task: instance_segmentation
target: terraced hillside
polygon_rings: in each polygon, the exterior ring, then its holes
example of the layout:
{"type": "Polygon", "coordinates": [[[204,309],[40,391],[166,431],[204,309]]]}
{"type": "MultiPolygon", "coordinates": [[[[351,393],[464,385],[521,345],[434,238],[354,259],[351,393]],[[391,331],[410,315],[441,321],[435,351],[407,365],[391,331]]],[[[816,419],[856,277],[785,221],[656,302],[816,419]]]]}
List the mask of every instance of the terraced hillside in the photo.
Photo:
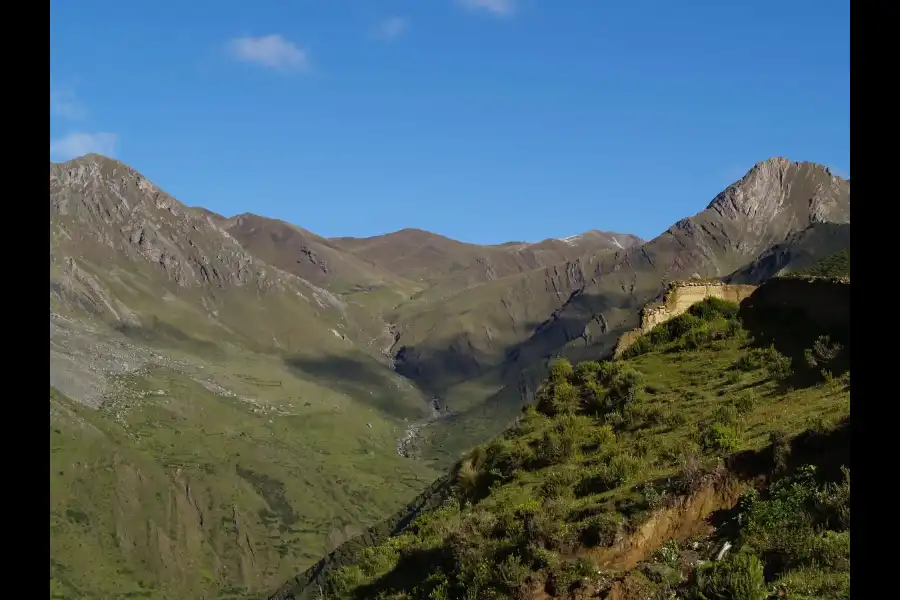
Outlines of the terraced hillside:
{"type": "MultiPolygon", "coordinates": [[[[354,561],[333,570],[313,588],[288,584],[271,598],[574,598],[775,598],[849,598],[849,349],[842,324],[801,318],[758,300],[744,307],[709,298],[653,330],[620,361],[571,365],[565,358],[553,362],[550,376],[512,429],[471,451],[453,470],[452,487],[442,507],[422,513],[397,535],[357,553],[354,561]]],[[[842,321],[850,320],[847,304],[842,321]]]]}

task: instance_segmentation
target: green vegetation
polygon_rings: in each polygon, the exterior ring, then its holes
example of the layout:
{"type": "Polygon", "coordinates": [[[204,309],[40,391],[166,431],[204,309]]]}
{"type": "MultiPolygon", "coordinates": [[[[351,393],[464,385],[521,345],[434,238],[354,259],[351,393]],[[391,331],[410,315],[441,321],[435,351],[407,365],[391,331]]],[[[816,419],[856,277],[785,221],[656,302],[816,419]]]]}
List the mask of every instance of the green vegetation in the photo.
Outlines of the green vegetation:
{"type": "Polygon", "coordinates": [[[425,513],[398,536],[364,551],[361,561],[330,573],[325,598],[396,598],[530,598],[541,591],[557,598],[619,586],[636,597],[731,598],[764,600],[788,589],[792,597],[844,597],[849,578],[849,473],[843,482],[819,481],[812,467],[798,469],[797,460],[821,460],[826,453],[794,451],[797,440],[834,431],[849,418],[848,375],[817,380],[795,388],[784,384],[796,377],[790,360],[773,347],[756,347],[752,334],[744,329],[735,305],[710,299],[651,331],[624,360],[603,363],[555,361],[534,405],[526,408],[515,426],[494,440],[476,448],[455,467],[455,495],[438,509],[425,513]],[[712,531],[698,514],[676,510],[682,499],[705,493],[711,508],[735,512],[728,523],[712,531]],[[710,560],[718,536],[728,535],[733,546],[723,561],[710,560]],[[665,513],[677,523],[655,535],[653,515],[665,513]],[[748,487],[746,469],[769,477],[759,491],[748,487]],[[735,486],[747,489],[739,503],[725,491],[735,486]],[[706,548],[706,565],[689,557],[706,548]],[[629,542],[640,527],[645,527],[641,542],[629,542]]]}
{"type": "Polygon", "coordinates": [[[230,599],[258,598],[350,537],[397,510],[439,475],[435,470],[397,456],[395,445],[404,423],[373,410],[361,410],[352,397],[334,391],[327,394],[288,375],[277,360],[248,361],[245,355],[229,359],[230,380],[219,379],[238,395],[216,394],[188,376],[162,368],[125,378],[119,383],[135,396],[93,411],[50,389],[50,490],[51,598],[123,598],[175,599],[211,597],[230,599]]]}
{"type": "Polygon", "coordinates": [[[818,277],[827,277],[831,278],[842,277],[850,278],[850,249],[849,247],[832,254],[803,270],[793,273],[796,275],[818,277]]]}

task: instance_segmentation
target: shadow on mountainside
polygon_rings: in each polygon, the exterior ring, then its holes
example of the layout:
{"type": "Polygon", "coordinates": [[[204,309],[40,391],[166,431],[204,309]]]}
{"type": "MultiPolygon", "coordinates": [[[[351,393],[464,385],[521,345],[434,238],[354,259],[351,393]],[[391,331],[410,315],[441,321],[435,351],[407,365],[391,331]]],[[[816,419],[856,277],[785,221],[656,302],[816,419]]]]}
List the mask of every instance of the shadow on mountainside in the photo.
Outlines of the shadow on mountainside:
{"type": "Polygon", "coordinates": [[[183,350],[212,359],[224,358],[224,353],[218,344],[192,336],[180,328],[153,317],[148,324],[135,325],[121,324],[115,326],[115,330],[134,342],[142,343],[160,348],[183,350]]]}
{"type": "Polygon", "coordinates": [[[405,399],[396,381],[392,381],[388,374],[387,368],[373,361],[329,355],[315,358],[298,356],[283,358],[284,364],[301,377],[326,380],[329,386],[364,405],[369,405],[393,417],[400,419],[407,418],[412,419],[419,418],[430,409],[424,401],[419,407],[405,399]]]}
{"type": "Polygon", "coordinates": [[[760,348],[772,346],[779,352],[791,359],[794,375],[784,385],[808,385],[817,378],[817,369],[811,369],[806,363],[806,352],[815,347],[830,348],[835,355],[828,366],[835,376],[849,369],[850,315],[850,284],[787,278],[771,280],[742,302],[740,309],[740,316],[744,326],[750,332],[753,346],[760,348]]]}

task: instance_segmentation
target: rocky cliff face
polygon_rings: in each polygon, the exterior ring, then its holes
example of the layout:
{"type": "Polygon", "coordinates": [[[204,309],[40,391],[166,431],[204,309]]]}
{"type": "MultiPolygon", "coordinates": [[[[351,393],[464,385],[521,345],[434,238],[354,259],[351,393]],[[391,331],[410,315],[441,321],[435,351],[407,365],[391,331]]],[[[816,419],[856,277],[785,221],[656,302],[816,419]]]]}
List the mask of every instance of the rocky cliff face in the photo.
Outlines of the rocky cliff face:
{"type": "Polygon", "coordinates": [[[850,223],[841,223],[814,222],[808,227],[792,234],[783,242],[777,244],[766,250],[750,263],[727,277],[728,282],[757,284],[780,274],[785,274],[806,269],[825,257],[850,247],[850,223]]]}
{"type": "Polygon", "coordinates": [[[56,243],[51,245],[51,262],[70,245],[81,244],[79,251],[89,250],[97,262],[108,261],[110,253],[156,266],[168,280],[183,288],[205,285],[216,287],[254,285],[263,290],[275,287],[285,289],[287,278],[271,269],[250,254],[220,226],[212,213],[186,207],[134,170],[117,161],[96,155],[88,155],[67,163],[50,165],[50,204],[53,238],[56,243]]]}

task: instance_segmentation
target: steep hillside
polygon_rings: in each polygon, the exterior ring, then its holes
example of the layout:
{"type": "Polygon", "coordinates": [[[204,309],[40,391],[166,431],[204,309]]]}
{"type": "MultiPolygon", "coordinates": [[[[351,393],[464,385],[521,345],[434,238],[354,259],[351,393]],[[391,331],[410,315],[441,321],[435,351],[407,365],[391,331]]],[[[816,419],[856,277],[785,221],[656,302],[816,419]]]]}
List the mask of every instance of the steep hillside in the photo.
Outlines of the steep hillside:
{"type": "Polygon", "coordinates": [[[645,245],[636,237],[592,231],[564,240],[477,247],[413,229],[368,239],[326,239],[289,224],[252,215],[230,218],[181,204],[130,167],[99,155],[50,165],[50,317],[52,593],[59,597],[109,597],[123,589],[152,598],[253,597],[318,559],[343,540],[394,513],[423,490],[465,450],[501,431],[518,413],[524,398],[533,397],[552,356],[592,357],[609,350],[620,332],[633,326],[640,306],[663,289],[666,280],[693,275],[720,276],[731,273],[812,223],[849,221],[849,187],[819,166],[778,160],[763,162],[701,212],[645,245]]]}
{"type": "Polygon", "coordinates": [[[623,360],[605,363],[585,362],[573,367],[564,359],[553,363],[551,375],[514,427],[471,452],[453,468],[453,489],[442,507],[424,512],[392,538],[356,554],[354,560],[328,572],[322,589],[289,583],[272,596],[273,600],[316,598],[470,598],[571,599],[706,598],[847,598],[849,589],[849,351],[841,324],[849,321],[848,303],[836,313],[837,321],[819,321],[812,305],[805,320],[780,313],[764,299],[777,294],[777,284],[739,314],[737,305],[710,298],[650,332],[623,360]]]}
{"type": "Polygon", "coordinates": [[[389,368],[390,331],[366,311],[296,275],[267,264],[245,250],[210,212],[183,206],[131,168],[104,157],[90,156],[50,167],[51,568],[53,597],[118,598],[124,589],[150,598],[254,597],[358,531],[388,515],[428,485],[439,473],[397,455],[397,442],[409,425],[432,414],[425,395],[389,368]]]}
{"type": "Polygon", "coordinates": [[[850,251],[850,224],[814,222],[808,227],[792,235],[782,243],[778,244],[767,250],[755,260],[727,278],[729,282],[757,284],[777,275],[804,271],[825,258],[844,250],[850,251]]]}
{"type": "Polygon", "coordinates": [[[611,352],[619,335],[636,326],[639,309],[664,291],[667,281],[691,278],[724,277],[751,263],[765,251],[817,223],[849,224],[850,184],[819,165],[776,158],[757,164],[742,178],[713,199],[705,211],[675,224],[660,236],[638,247],[586,255],[561,265],[524,274],[527,280],[506,288],[506,279],[495,283],[495,292],[479,287],[402,318],[394,350],[405,374],[423,382],[461,412],[455,419],[438,424],[431,437],[436,455],[452,461],[466,445],[497,433],[520,406],[522,394],[531,395],[546,372],[546,362],[559,353],[577,360],[601,357],[611,352]],[[512,309],[508,289],[517,289],[516,296],[524,300],[540,296],[549,317],[531,322],[516,319],[517,306],[512,309]],[[480,305],[479,313],[473,313],[467,306],[480,305]],[[428,373],[441,373],[437,383],[428,373]]]}

